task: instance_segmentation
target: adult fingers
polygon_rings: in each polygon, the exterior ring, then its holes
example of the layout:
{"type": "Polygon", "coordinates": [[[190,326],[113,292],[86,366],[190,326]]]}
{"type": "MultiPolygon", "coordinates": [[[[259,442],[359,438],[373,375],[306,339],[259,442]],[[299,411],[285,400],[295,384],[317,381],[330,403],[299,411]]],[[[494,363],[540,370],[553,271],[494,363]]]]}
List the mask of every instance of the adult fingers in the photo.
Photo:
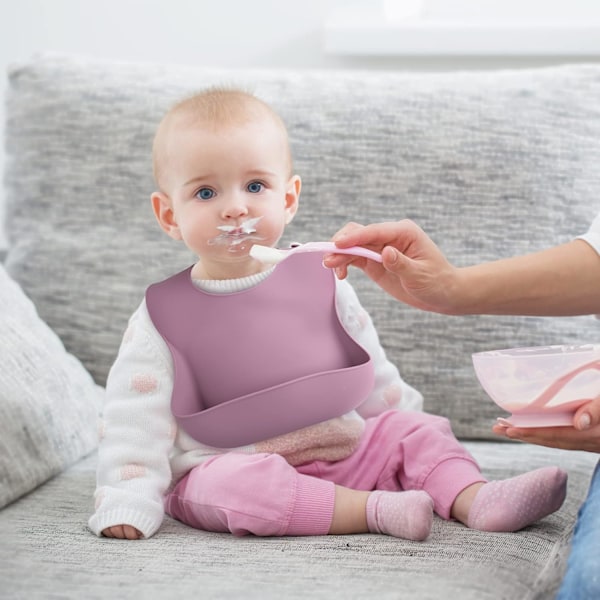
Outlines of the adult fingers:
{"type": "Polygon", "coordinates": [[[573,422],[576,429],[583,431],[600,425],[600,396],[594,400],[580,407],[575,414],[573,422]]]}

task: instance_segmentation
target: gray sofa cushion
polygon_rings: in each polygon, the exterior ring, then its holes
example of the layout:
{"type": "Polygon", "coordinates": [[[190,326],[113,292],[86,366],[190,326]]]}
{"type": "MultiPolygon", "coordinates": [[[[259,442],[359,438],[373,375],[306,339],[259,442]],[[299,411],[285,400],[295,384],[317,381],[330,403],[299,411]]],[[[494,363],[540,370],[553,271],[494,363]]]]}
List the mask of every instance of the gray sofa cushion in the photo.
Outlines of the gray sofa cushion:
{"type": "MultiPolygon", "coordinates": [[[[212,84],[231,84],[244,86],[274,105],[289,125],[297,172],[304,178],[301,208],[284,241],[327,239],[349,219],[365,222],[411,217],[424,227],[458,265],[539,249],[569,239],[583,231],[600,207],[600,67],[568,66],[535,70],[438,74],[225,70],[102,62],[62,56],[46,56],[18,66],[11,72],[7,108],[7,228],[9,239],[8,269],[35,302],[41,314],[101,384],[105,379],[127,320],[148,284],[187,265],[193,258],[160,231],[150,211],[149,196],[153,189],[150,154],[153,131],[166,108],[183,95],[212,84]]],[[[360,297],[373,316],[386,349],[408,382],[423,391],[426,410],[449,416],[459,437],[486,437],[499,410],[482,391],[473,373],[469,354],[479,350],[538,344],[586,342],[598,338],[598,324],[589,318],[563,319],[469,317],[454,318],[424,313],[399,305],[358,274],[353,275],[360,297]]]]}
{"type": "Polygon", "coordinates": [[[77,358],[67,353],[59,338],[38,316],[32,303],[0,264],[0,508],[32,490],[93,450],[97,444],[97,418],[104,389],[97,386],[77,358]]]}
{"type": "Polygon", "coordinates": [[[0,577],[3,597],[25,599],[70,598],[92,600],[184,599],[305,600],[356,599],[393,600],[404,599],[437,600],[448,597],[464,600],[550,600],[559,585],[575,515],[586,493],[594,455],[530,447],[526,453],[517,445],[482,442],[466,443],[488,477],[502,478],[554,462],[570,470],[568,497],[560,511],[519,533],[488,533],[471,530],[458,523],[435,518],[431,535],[426,542],[415,542],[379,535],[316,536],[271,538],[241,537],[195,530],[167,517],[159,533],[151,539],[133,542],[96,538],[84,526],[89,513],[94,483],[95,457],[89,457],[33,493],[1,511],[0,577]]]}

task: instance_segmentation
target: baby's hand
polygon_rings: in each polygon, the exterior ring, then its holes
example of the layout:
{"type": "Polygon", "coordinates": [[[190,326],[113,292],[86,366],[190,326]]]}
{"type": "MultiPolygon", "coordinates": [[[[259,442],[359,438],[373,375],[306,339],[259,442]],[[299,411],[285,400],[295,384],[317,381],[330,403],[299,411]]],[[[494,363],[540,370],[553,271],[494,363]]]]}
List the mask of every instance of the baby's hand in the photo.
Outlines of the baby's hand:
{"type": "Polygon", "coordinates": [[[106,537],[132,540],[139,539],[143,536],[136,528],[128,525],[118,525],[107,528],[102,531],[102,535],[106,537]]]}

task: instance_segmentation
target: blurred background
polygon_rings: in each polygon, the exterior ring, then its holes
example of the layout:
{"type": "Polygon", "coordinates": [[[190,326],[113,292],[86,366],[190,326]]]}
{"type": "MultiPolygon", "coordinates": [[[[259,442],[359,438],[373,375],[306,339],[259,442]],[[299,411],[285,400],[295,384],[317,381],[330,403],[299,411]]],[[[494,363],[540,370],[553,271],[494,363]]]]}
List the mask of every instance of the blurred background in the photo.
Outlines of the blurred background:
{"type": "MultiPolygon", "coordinates": [[[[428,70],[524,68],[571,62],[600,62],[600,2],[596,0],[382,0],[21,0],[0,0],[0,139],[0,171],[4,164],[4,102],[7,69],[37,53],[51,51],[130,61],[157,62],[227,67],[274,67],[278,68],[428,70]]],[[[0,220],[3,214],[3,199],[0,187],[0,220]]],[[[0,250],[4,244],[4,235],[0,230],[0,250]]]]}

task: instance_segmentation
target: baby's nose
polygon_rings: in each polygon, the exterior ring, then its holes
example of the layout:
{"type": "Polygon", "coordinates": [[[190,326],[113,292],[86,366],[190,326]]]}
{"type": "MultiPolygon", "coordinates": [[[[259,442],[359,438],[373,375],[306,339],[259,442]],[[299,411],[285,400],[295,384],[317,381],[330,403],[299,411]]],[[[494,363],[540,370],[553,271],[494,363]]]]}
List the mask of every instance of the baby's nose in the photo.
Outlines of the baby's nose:
{"type": "Polygon", "coordinates": [[[224,210],[224,214],[225,218],[231,219],[238,218],[244,216],[248,214],[248,208],[244,203],[240,202],[231,202],[226,206],[224,210]]]}

